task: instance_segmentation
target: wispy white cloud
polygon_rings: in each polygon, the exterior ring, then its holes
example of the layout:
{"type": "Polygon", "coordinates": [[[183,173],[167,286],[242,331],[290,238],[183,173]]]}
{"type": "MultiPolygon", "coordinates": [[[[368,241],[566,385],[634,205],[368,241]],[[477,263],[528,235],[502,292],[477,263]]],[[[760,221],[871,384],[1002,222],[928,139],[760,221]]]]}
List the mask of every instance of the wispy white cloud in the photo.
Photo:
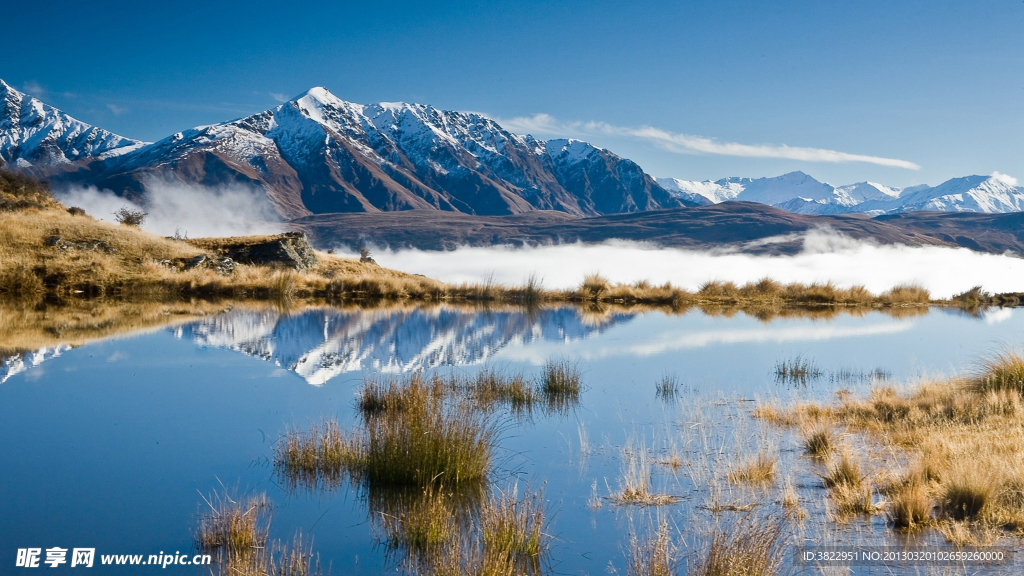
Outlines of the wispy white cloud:
{"type": "Polygon", "coordinates": [[[607,135],[633,138],[646,141],[671,152],[689,154],[698,153],[741,157],[786,159],[813,162],[846,163],[857,162],[916,170],[921,169],[918,164],[900,159],[850,153],[828,149],[766,144],[755,145],[721,141],[710,138],[674,132],[650,126],[630,127],[613,125],[603,122],[561,121],[548,114],[537,114],[533,116],[507,119],[496,119],[501,125],[512,132],[535,134],[584,137],[596,135],[607,135]]]}
{"type": "Polygon", "coordinates": [[[1012,186],[1018,186],[1019,182],[1017,178],[996,171],[991,174],[991,177],[1006,183],[1012,186]]]}
{"type": "Polygon", "coordinates": [[[108,103],[107,107],[110,112],[117,116],[127,113],[130,110],[126,107],[120,106],[112,103],[108,103]]]}
{"type": "Polygon", "coordinates": [[[271,98],[278,102],[283,103],[288,101],[288,97],[285,94],[273,92],[270,92],[269,95],[271,98]]]}
{"type": "Polygon", "coordinates": [[[23,83],[22,90],[26,93],[41,99],[46,95],[47,91],[39,82],[32,80],[23,83]]]}

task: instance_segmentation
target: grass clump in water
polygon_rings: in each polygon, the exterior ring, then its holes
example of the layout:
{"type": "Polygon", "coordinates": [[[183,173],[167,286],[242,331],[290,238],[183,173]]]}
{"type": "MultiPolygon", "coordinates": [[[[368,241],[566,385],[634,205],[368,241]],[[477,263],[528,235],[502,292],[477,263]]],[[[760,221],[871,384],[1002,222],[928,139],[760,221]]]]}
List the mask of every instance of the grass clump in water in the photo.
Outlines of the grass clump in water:
{"type": "Polygon", "coordinates": [[[424,486],[441,483],[456,486],[465,483],[485,480],[489,468],[495,429],[486,416],[464,401],[447,401],[443,395],[432,393],[430,387],[410,388],[402,409],[384,411],[364,418],[364,431],[356,439],[358,456],[354,461],[355,474],[376,486],[424,486]]]}
{"type": "Polygon", "coordinates": [[[340,484],[345,472],[357,466],[360,458],[359,447],[343,435],[336,420],[328,420],[314,425],[306,432],[293,432],[286,435],[277,445],[275,457],[275,465],[292,487],[300,486],[307,489],[324,488],[333,488],[340,484]]]}
{"type": "Polygon", "coordinates": [[[745,516],[731,525],[715,529],[703,550],[691,562],[691,568],[687,573],[692,576],[775,576],[781,573],[783,562],[786,555],[783,548],[785,537],[785,525],[782,520],[775,518],[761,518],[754,516],[745,516]]]}
{"type": "Polygon", "coordinates": [[[673,542],[668,522],[660,521],[654,533],[642,540],[635,534],[630,534],[630,553],[627,576],[673,576],[676,572],[676,551],[677,545],[673,542]]]}
{"type": "Polygon", "coordinates": [[[194,537],[197,548],[204,552],[220,552],[236,554],[244,553],[265,547],[269,529],[269,503],[265,495],[261,493],[244,499],[234,498],[226,493],[215,493],[209,498],[203,498],[210,510],[200,516],[199,524],[194,537]]]}
{"type": "Polygon", "coordinates": [[[554,411],[563,411],[579,403],[580,394],[582,390],[581,375],[577,365],[566,360],[556,361],[551,360],[547,362],[544,369],[540,388],[540,392],[546,400],[549,408],[554,411]]]}
{"type": "Polygon", "coordinates": [[[674,374],[665,373],[659,380],[656,385],[656,396],[660,399],[666,401],[674,400],[679,392],[680,385],[678,376],[674,374]]]}
{"type": "Polygon", "coordinates": [[[819,379],[823,373],[813,362],[798,355],[794,359],[778,361],[775,367],[774,373],[776,381],[780,383],[800,385],[805,386],[810,382],[819,379]]]}
{"type": "Polygon", "coordinates": [[[907,479],[891,491],[887,516],[894,528],[905,531],[913,531],[929,523],[933,506],[928,496],[924,483],[918,477],[912,477],[907,479]]]}
{"type": "Polygon", "coordinates": [[[765,485],[773,483],[775,479],[777,461],[779,460],[775,457],[764,453],[760,453],[755,457],[749,459],[743,462],[728,473],[728,477],[729,481],[735,484],[742,484],[765,485]]]}
{"type": "Polygon", "coordinates": [[[834,434],[830,427],[817,425],[810,427],[804,432],[803,443],[805,453],[817,459],[825,459],[829,457],[835,448],[836,442],[834,434]]]}
{"type": "Polygon", "coordinates": [[[539,567],[539,560],[545,548],[543,497],[539,492],[527,494],[520,498],[516,487],[509,492],[496,495],[483,509],[480,520],[482,545],[491,553],[504,557],[509,565],[529,567],[536,571],[539,567]]]}
{"type": "Polygon", "coordinates": [[[375,489],[391,487],[421,487],[447,485],[455,488],[463,484],[484,481],[489,470],[496,429],[487,414],[475,409],[469,401],[451,397],[440,378],[428,382],[417,374],[402,381],[393,380],[383,384],[368,379],[359,402],[363,425],[349,438],[343,438],[336,421],[330,420],[311,428],[308,433],[287,435],[278,445],[274,463],[292,484],[310,487],[318,483],[334,483],[345,473],[375,489]]]}

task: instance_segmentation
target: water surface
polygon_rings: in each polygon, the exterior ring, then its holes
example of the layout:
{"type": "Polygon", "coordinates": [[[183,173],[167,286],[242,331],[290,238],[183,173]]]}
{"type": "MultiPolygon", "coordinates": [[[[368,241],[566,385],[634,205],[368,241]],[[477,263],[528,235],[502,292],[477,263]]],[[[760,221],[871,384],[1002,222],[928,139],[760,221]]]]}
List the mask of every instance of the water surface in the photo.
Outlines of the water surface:
{"type": "MultiPolygon", "coordinates": [[[[204,496],[225,488],[240,494],[264,490],[274,503],[271,536],[285,540],[301,529],[332,574],[379,574],[396,569],[375,538],[360,491],[347,485],[329,492],[295,492],[284,488],[271,463],[275,443],[285,432],[334,416],[347,428],[355,424],[354,398],[365,377],[418,371],[466,374],[493,368],[536,377],[545,361],[562,357],[578,364],[586,387],[580,405],[571,411],[503,421],[492,486],[544,488],[552,543],[546,566],[555,574],[623,574],[630,530],[642,533],[657,518],[667,518],[685,534],[720,517],[705,509],[712,489],[738,501],[752,496],[722,486],[720,457],[772,445],[782,451],[784,473],[796,483],[811,517],[800,530],[810,538],[824,526],[823,496],[812,465],[796,453],[791,432],[761,427],[747,417],[757,400],[830,399],[839,388],[863,393],[882,378],[897,382],[957,373],[1000,344],[1024,343],[1024,316],[1008,308],[974,316],[938,310],[906,319],[874,312],[825,320],[794,318],[763,321],[745,315],[588,313],[575,309],[471,311],[444,307],[428,309],[376,310],[234,311],[146,334],[108,339],[74,348],[47,349],[7,359],[0,371],[0,534],[2,566],[13,566],[16,547],[96,547],[98,554],[150,554],[193,551],[191,537],[204,496]],[[653,465],[654,485],[684,500],[658,510],[621,507],[602,499],[617,487],[622,471],[624,446],[645,447],[655,460],[674,452],[687,456],[688,469],[653,465]],[[776,381],[775,364],[798,356],[813,362],[823,374],[805,385],[776,381]],[[655,384],[665,374],[677,375],[680,385],[676,398],[658,397],[655,384]]],[[[879,517],[829,529],[828,542],[894,542],[879,517]]],[[[196,573],[194,569],[168,567],[169,572],[196,573]]]]}

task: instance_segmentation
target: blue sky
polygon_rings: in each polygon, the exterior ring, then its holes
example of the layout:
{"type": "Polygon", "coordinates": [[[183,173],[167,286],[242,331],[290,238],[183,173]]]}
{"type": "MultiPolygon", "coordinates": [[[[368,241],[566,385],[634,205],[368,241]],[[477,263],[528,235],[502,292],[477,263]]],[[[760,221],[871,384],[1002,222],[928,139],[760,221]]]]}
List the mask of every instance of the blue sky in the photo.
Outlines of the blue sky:
{"type": "Polygon", "coordinates": [[[131,137],[154,140],[191,126],[225,121],[265,109],[320,84],[344,99],[358,102],[414,101],[449,109],[480,111],[538,136],[579,136],[637,161],[651,174],[692,179],[774,175],[798,169],[835,184],[872,180],[894,185],[935,184],[950,177],[997,171],[1024,179],[1024,4],[1021,0],[945,1],[661,2],[406,2],[334,3],[183,1],[152,6],[141,2],[75,2],[23,3],[5,16],[0,77],[83,120],[131,137]]]}

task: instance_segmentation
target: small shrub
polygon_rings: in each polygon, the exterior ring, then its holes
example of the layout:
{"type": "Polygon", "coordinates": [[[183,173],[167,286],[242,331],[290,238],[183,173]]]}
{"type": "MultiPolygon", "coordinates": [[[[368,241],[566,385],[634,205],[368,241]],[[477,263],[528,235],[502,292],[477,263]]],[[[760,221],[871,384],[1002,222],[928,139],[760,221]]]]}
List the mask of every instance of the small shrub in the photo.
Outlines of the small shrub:
{"type": "Polygon", "coordinates": [[[141,210],[133,209],[126,207],[122,207],[114,212],[115,220],[120,224],[128,226],[138,227],[142,225],[149,214],[141,210]]]}
{"type": "Polygon", "coordinates": [[[66,209],[68,213],[73,216],[82,216],[86,215],[86,211],[82,208],[73,206],[66,209]]]}

